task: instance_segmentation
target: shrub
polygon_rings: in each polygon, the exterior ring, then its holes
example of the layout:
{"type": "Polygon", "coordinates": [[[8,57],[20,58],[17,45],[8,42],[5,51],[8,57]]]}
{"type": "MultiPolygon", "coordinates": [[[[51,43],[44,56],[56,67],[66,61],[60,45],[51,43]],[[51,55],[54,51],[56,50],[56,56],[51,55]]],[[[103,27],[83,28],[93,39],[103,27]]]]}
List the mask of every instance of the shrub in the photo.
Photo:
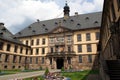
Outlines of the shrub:
{"type": "Polygon", "coordinates": [[[49,69],[47,67],[44,74],[45,75],[47,75],[49,73],[49,69]]]}
{"type": "Polygon", "coordinates": [[[62,67],[61,69],[62,73],[64,71],[64,67],[62,67]]]}
{"type": "Polygon", "coordinates": [[[41,65],[39,69],[42,70],[42,66],[41,65]]]}

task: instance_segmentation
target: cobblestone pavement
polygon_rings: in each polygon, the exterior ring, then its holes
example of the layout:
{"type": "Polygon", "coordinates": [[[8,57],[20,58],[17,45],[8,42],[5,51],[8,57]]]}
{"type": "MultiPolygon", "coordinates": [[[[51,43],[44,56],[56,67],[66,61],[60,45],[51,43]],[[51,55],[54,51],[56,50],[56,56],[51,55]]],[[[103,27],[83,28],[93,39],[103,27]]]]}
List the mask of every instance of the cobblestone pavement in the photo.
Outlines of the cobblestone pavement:
{"type": "MultiPolygon", "coordinates": [[[[44,73],[44,71],[36,71],[34,72],[23,72],[15,74],[7,75],[0,76],[0,80],[20,80],[26,78],[33,77],[41,75],[45,74],[44,73]]],[[[61,70],[50,70],[50,72],[59,72],[61,70]]]]}

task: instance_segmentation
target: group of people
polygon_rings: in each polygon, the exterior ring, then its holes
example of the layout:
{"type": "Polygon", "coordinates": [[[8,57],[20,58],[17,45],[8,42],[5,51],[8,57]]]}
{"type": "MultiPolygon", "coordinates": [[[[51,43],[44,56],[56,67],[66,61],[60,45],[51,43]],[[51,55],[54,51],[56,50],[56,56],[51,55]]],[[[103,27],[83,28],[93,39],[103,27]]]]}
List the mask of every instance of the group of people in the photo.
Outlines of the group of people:
{"type": "Polygon", "coordinates": [[[64,80],[64,77],[59,74],[61,73],[57,73],[55,72],[53,73],[49,73],[45,76],[45,80],[64,80]]]}

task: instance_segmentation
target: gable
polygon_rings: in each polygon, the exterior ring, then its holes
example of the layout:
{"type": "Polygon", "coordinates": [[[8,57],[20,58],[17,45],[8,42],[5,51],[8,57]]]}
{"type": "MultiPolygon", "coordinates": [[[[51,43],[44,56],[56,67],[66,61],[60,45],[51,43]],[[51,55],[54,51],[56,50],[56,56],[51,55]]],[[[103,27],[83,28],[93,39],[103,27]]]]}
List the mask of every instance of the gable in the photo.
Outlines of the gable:
{"type": "Polygon", "coordinates": [[[70,29],[63,27],[58,27],[54,29],[50,32],[53,33],[60,33],[64,32],[71,31],[70,29]]]}

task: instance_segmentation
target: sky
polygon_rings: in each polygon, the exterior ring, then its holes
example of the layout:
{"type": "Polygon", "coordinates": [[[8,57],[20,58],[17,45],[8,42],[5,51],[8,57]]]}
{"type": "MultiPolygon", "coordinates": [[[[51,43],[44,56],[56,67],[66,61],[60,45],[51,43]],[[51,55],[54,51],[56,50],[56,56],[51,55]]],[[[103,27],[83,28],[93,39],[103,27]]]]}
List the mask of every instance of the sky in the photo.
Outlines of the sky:
{"type": "MultiPolygon", "coordinates": [[[[14,34],[18,32],[31,24],[37,21],[38,18],[40,21],[52,19],[56,18],[63,17],[63,8],[65,5],[66,0],[0,0],[0,22],[4,23],[6,28],[12,32],[14,34]]],[[[70,8],[70,16],[74,15],[75,12],[78,12],[80,14],[84,14],[89,13],[102,11],[103,7],[103,0],[67,0],[67,2],[70,8]]]]}

